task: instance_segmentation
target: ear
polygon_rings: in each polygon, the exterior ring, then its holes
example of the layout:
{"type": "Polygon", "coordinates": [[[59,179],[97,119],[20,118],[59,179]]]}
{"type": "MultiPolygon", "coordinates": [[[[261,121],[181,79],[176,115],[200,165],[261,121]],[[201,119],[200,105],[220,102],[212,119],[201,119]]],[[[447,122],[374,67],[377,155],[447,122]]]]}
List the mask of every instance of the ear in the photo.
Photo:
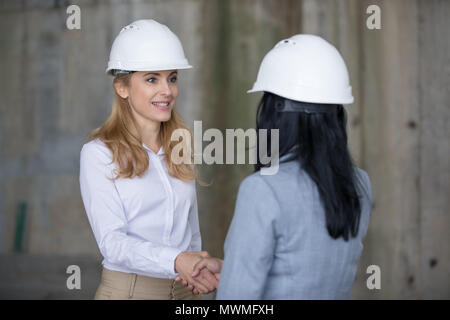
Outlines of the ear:
{"type": "Polygon", "coordinates": [[[114,81],[113,85],[115,90],[118,95],[124,99],[128,98],[129,95],[128,88],[123,82],[124,81],[114,81]]]}

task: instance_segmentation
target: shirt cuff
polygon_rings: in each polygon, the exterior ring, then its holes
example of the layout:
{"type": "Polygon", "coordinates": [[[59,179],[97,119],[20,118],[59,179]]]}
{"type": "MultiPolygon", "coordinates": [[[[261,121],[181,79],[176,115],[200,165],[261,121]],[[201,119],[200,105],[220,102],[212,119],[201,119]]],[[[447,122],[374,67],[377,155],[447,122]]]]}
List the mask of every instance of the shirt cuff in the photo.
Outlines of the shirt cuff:
{"type": "Polygon", "coordinates": [[[165,266],[166,272],[168,276],[175,278],[178,274],[175,270],[175,260],[178,255],[183,251],[181,250],[176,248],[168,247],[161,251],[160,257],[162,265],[165,266]]]}

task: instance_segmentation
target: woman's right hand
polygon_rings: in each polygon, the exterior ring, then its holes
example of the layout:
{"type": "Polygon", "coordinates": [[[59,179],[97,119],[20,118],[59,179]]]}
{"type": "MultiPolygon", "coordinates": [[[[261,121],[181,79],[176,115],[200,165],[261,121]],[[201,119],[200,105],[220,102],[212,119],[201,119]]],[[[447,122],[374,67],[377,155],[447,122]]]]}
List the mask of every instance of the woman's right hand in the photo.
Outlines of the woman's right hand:
{"type": "Polygon", "coordinates": [[[197,288],[198,292],[203,294],[208,293],[216,289],[217,285],[217,280],[213,273],[209,272],[202,277],[193,278],[192,275],[195,265],[204,258],[209,258],[210,256],[205,250],[200,252],[183,252],[179,254],[175,260],[175,271],[178,272],[181,278],[194,287],[197,288]]]}

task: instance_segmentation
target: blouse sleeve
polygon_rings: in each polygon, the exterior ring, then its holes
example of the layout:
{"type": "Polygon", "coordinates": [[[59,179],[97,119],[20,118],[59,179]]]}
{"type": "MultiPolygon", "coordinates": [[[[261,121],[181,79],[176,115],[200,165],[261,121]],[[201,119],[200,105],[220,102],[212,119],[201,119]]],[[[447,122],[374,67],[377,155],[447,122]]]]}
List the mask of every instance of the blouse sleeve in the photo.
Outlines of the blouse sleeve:
{"type": "Polygon", "coordinates": [[[224,259],[216,299],[236,299],[240,300],[251,299],[262,299],[267,278],[272,265],[276,244],[276,223],[280,208],[270,187],[259,175],[252,175],[244,180],[239,188],[234,215],[227,235],[224,247],[224,259]]]}
{"type": "Polygon", "coordinates": [[[202,244],[199,224],[198,211],[196,192],[194,192],[194,197],[193,204],[189,213],[189,224],[191,228],[192,235],[190,247],[191,251],[201,251],[202,244]]]}
{"type": "Polygon", "coordinates": [[[101,253],[106,260],[114,264],[125,266],[130,269],[146,272],[165,274],[170,277],[174,277],[178,274],[174,271],[174,260],[182,250],[153,243],[127,234],[128,227],[124,208],[114,182],[108,179],[114,177],[111,161],[113,161],[109,150],[93,143],[83,145],[80,156],[80,184],[81,194],[90,225],[101,253]]]}

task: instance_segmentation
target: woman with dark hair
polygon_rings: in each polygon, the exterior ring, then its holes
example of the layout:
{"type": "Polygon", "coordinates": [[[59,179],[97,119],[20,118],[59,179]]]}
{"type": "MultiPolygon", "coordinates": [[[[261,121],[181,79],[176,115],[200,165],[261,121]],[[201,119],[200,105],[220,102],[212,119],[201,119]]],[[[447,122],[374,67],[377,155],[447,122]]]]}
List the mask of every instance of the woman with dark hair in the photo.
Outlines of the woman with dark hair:
{"type": "MultiPolygon", "coordinates": [[[[269,155],[280,159],[278,173],[271,175],[261,175],[260,170],[266,166],[261,163],[259,151],[255,172],[242,182],[239,189],[234,216],[226,238],[224,259],[216,299],[349,299],[370,217],[371,201],[371,184],[366,172],[354,166],[348,150],[346,128],[346,115],[342,104],[348,104],[353,102],[347,69],[341,56],[335,48],[320,37],[309,35],[297,35],[280,42],[266,55],[261,65],[257,79],[251,92],[264,91],[257,113],[257,129],[279,130],[279,141],[268,141],[268,150],[273,150],[270,145],[279,143],[279,155],[269,155]]],[[[196,273],[203,267],[219,269],[221,261],[210,257],[197,264],[196,273]]]]}

